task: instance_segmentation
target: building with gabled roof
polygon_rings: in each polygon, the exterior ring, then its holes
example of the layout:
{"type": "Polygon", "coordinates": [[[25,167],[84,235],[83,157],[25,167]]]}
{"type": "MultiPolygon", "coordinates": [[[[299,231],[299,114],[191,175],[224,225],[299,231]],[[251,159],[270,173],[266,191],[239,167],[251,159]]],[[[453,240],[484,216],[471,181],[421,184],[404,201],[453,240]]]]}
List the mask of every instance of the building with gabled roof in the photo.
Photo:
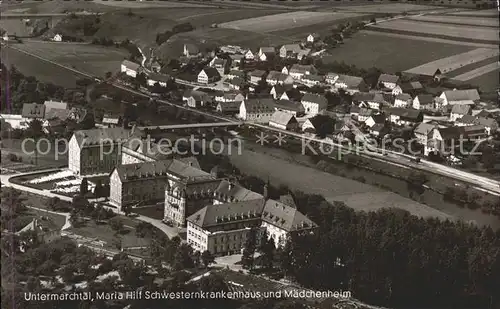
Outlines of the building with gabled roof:
{"type": "Polygon", "coordinates": [[[284,99],[280,99],[275,102],[275,106],[276,110],[278,110],[293,114],[294,116],[299,117],[303,116],[305,114],[305,110],[303,105],[300,102],[296,101],[288,100],[284,99]]]}
{"type": "Polygon", "coordinates": [[[206,250],[215,255],[233,254],[240,252],[251,230],[256,231],[258,240],[261,232],[267,232],[269,236],[274,242],[276,247],[283,246],[292,234],[315,232],[317,225],[300,212],[296,208],[274,200],[263,198],[258,199],[206,206],[188,218],[187,240],[194,250],[202,252],[206,250]]]}
{"type": "Polygon", "coordinates": [[[298,122],[294,115],[291,113],[279,110],[274,112],[269,122],[269,126],[277,128],[283,130],[296,130],[298,127],[298,122]]]}
{"type": "Polygon", "coordinates": [[[326,109],[328,105],[328,101],[325,96],[317,94],[309,93],[305,93],[301,100],[302,105],[304,106],[305,112],[306,114],[315,115],[319,113],[321,111],[326,109]]]}
{"type": "Polygon", "coordinates": [[[250,83],[255,85],[259,83],[262,80],[266,80],[266,75],[267,75],[266,71],[260,70],[255,70],[248,73],[248,78],[250,83]]]}
{"type": "Polygon", "coordinates": [[[222,114],[231,115],[239,114],[240,106],[243,100],[240,101],[224,101],[218,102],[216,107],[216,111],[222,114]]]}
{"type": "Polygon", "coordinates": [[[24,103],[23,105],[22,112],[21,114],[23,118],[32,119],[42,119],[45,117],[45,113],[46,107],[44,104],[28,103],[24,103]]]}
{"type": "Polygon", "coordinates": [[[395,107],[397,108],[392,108],[385,110],[388,112],[390,121],[395,124],[400,125],[412,125],[423,122],[423,115],[422,111],[416,110],[415,109],[401,108],[395,107]]]}
{"type": "Polygon", "coordinates": [[[201,84],[209,84],[214,83],[219,80],[220,80],[221,76],[219,72],[216,68],[210,67],[208,67],[201,70],[197,77],[197,82],[201,84]]]}
{"type": "Polygon", "coordinates": [[[271,85],[278,85],[276,84],[283,85],[289,85],[293,84],[294,80],[291,76],[281,72],[277,71],[270,71],[266,79],[267,83],[271,85]]]}
{"type": "Polygon", "coordinates": [[[294,64],[289,70],[289,75],[296,79],[301,80],[304,75],[313,74],[317,74],[318,72],[314,65],[306,65],[294,64]]]}
{"type": "Polygon", "coordinates": [[[109,174],[121,161],[120,154],[122,144],[132,139],[139,139],[143,137],[143,132],[134,128],[131,130],[119,127],[113,128],[103,128],[87,130],[80,130],[75,132],[71,138],[69,143],[68,166],[69,170],[79,175],[109,174]]]}
{"type": "Polygon", "coordinates": [[[243,120],[248,121],[253,121],[263,123],[268,123],[271,117],[275,110],[274,105],[274,100],[269,98],[255,98],[251,99],[246,99],[241,103],[238,117],[243,120]]]}
{"type": "Polygon", "coordinates": [[[140,73],[140,68],[141,68],[140,64],[138,64],[128,60],[124,60],[121,64],[121,72],[131,77],[136,78],[138,73],[140,73]]]}
{"type": "Polygon", "coordinates": [[[443,100],[443,106],[452,105],[473,105],[479,101],[480,97],[477,89],[467,89],[465,90],[453,90],[443,91],[439,97],[443,100]]]}
{"type": "Polygon", "coordinates": [[[360,77],[347,75],[339,74],[332,80],[330,74],[330,80],[329,78],[330,84],[333,80],[333,85],[338,89],[341,89],[351,94],[358,92],[368,91],[369,89],[368,85],[365,83],[364,79],[360,77]]]}
{"type": "Polygon", "coordinates": [[[396,87],[399,81],[399,77],[396,75],[388,74],[384,74],[384,73],[379,76],[377,84],[380,85],[381,85],[385,88],[392,90],[393,89],[396,87]]]}
{"type": "Polygon", "coordinates": [[[413,102],[412,98],[409,94],[403,93],[399,93],[401,94],[396,95],[394,102],[394,107],[401,108],[406,108],[411,106],[413,102]]]}
{"type": "Polygon", "coordinates": [[[419,109],[426,110],[434,110],[435,108],[435,101],[434,97],[430,94],[421,94],[416,96],[413,100],[412,105],[413,108],[419,110],[419,109]]]}
{"type": "Polygon", "coordinates": [[[453,122],[462,117],[471,113],[471,106],[467,105],[457,104],[459,105],[453,105],[453,106],[450,113],[450,118],[448,119],[453,122]]]}

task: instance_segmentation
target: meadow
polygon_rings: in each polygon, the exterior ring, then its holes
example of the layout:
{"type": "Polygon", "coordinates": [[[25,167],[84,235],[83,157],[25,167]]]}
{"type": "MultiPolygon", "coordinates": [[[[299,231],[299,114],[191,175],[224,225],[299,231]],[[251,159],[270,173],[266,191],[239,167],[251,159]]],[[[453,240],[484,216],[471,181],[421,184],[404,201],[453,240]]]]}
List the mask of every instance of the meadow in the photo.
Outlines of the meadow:
{"type": "Polygon", "coordinates": [[[220,24],[218,27],[257,32],[270,32],[320,24],[322,23],[347,19],[359,16],[362,14],[350,13],[320,12],[297,11],[287,13],[277,14],[260,17],[242,19],[220,24]]]}
{"type": "Polygon", "coordinates": [[[414,16],[406,18],[412,20],[428,22],[443,23],[447,23],[452,24],[477,26],[490,27],[499,27],[499,23],[498,19],[475,17],[466,17],[468,16],[462,17],[455,16],[437,15],[431,15],[427,16],[414,16]]]}
{"type": "Polygon", "coordinates": [[[400,20],[394,20],[387,22],[375,24],[369,27],[369,29],[378,29],[413,34],[418,34],[437,37],[441,37],[459,40],[482,42],[490,43],[499,41],[498,34],[498,30],[490,28],[483,28],[479,27],[450,25],[444,24],[431,23],[409,20],[400,20]]]}
{"type": "Polygon", "coordinates": [[[465,11],[450,13],[449,15],[465,16],[469,16],[488,17],[492,17],[497,18],[498,16],[498,11],[494,9],[489,9],[491,10],[485,10],[475,11],[477,10],[471,11],[469,10],[465,11]]]}
{"type": "Polygon", "coordinates": [[[467,83],[469,83],[475,85],[479,85],[481,90],[484,91],[495,91],[499,88],[500,82],[500,69],[495,70],[497,71],[492,71],[488,73],[468,80],[467,83]]]}
{"type": "Polygon", "coordinates": [[[438,67],[443,73],[451,72],[465,66],[491,58],[498,56],[500,54],[498,50],[486,48],[479,48],[467,52],[436,60],[430,62],[413,68],[406,71],[406,72],[414,74],[433,74],[438,67]]]}
{"type": "Polygon", "coordinates": [[[457,54],[460,54],[475,49],[474,47],[446,44],[439,42],[432,42],[416,40],[405,38],[387,36],[369,32],[361,31],[349,39],[345,40],[344,44],[332,50],[329,55],[323,58],[323,62],[341,61],[355,65],[360,68],[364,68],[377,67],[385,71],[394,73],[400,71],[404,71],[410,68],[432,61],[457,54]]]}

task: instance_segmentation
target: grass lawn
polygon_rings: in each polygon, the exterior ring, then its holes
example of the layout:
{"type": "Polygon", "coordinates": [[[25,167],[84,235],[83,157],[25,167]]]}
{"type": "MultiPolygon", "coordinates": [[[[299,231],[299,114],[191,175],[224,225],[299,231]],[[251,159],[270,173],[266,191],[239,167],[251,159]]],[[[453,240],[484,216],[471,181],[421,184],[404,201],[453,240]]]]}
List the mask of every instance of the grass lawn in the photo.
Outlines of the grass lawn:
{"type": "Polygon", "coordinates": [[[55,42],[50,42],[30,41],[26,40],[23,44],[16,45],[16,47],[22,50],[75,69],[95,76],[104,76],[107,71],[116,72],[120,70],[120,63],[129,56],[127,50],[110,47],[106,47],[88,44],[59,43],[55,42]]]}
{"type": "Polygon", "coordinates": [[[163,207],[149,206],[151,207],[146,207],[134,208],[133,211],[134,213],[155,219],[160,220],[164,219],[164,214],[163,207]]]}
{"type": "Polygon", "coordinates": [[[384,71],[393,73],[406,70],[431,61],[472,50],[475,47],[462,46],[400,38],[361,32],[356,34],[351,38],[346,40],[344,44],[332,50],[329,56],[323,58],[323,62],[334,61],[343,61],[348,64],[355,65],[361,68],[378,67],[384,71]]]}

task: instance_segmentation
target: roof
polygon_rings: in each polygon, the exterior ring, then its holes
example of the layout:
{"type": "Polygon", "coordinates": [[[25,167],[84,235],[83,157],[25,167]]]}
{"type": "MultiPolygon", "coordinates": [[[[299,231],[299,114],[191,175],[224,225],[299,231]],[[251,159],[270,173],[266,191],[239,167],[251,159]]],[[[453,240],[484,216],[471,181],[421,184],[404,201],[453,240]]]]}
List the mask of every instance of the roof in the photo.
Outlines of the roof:
{"type": "Polygon", "coordinates": [[[171,155],[172,149],[170,145],[161,143],[161,144],[152,142],[148,143],[145,141],[137,139],[131,139],[124,144],[124,147],[146,156],[152,159],[157,160],[161,160],[166,159],[171,155]]]}
{"type": "Polygon", "coordinates": [[[160,74],[152,72],[150,73],[148,73],[148,79],[150,79],[154,81],[163,82],[167,82],[171,80],[171,77],[168,75],[160,74]]]}
{"type": "Polygon", "coordinates": [[[24,103],[23,106],[22,113],[21,113],[24,118],[44,118],[45,114],[45,109],[46,109],[45,105],[41,104],[31,103],[24,103]]]}
{"type": "Polygon", "coordinates": [[[304,75],[302,79],[305,80],[315,81],[322,82],[324,79],[324,77],[319,75],[311,74],[307,74],[309,75],[304,75]]]}
{"type": "Polygon", "coordinates": [[[325,96],[316,94],[309,93],[305,93],[301,101],[304,102],[310,102],[318,104],[320,106],[320,110],[322,108],[326,109],[327,105],[328,105],[328,101],[325,96]]]}
{"type": "Polygon", "coordinates": [[[226,75],[233,75],[239,77],[237,76],[241,77],[244,77],[245,75],[246,74],[242,71],[238,70],[232,70],[226,75]]]}
{"type": "Polygon", "coordinates": [[[413,109],[399,108],[390,108],[389,110],[388,108],[388,113],[392,115],[396,115],[401,117],[402,118],[406,119],[417,120],[422,114],[422,112],[418,110],[413,109]]]}
{"type": "Polygon", "coordinates": [[[133,70],[136,71],[140,68],[140,65],[131,61],[127,60],[123,60],[121,64],[128,68],[133,70]]]}
{"type": "Polygon", "coordinates": [[[433,95],[429,94],[422,94],[417,96],[416,95],[415,99],[419,99],[418,100],[421,105],[426,105],[434,103],[434,99],[433,95]]]}
{"type": "Polygon", "coordinates": [[[61,101],[54,101],[50,100],[44,102],[45,107],[45,111],[46,113],[51,110],[54,109],[60,109],[64,110],[68,109],[68,103],[61,101]]]}
{"type": "Polygon", "coordinates": [[[337,78],[336,83],[344,83],[346,84],[348,88],[355,88],[357,87],[364,82],[363,78],[355,76],[345,75],[338,75],[338,80],[337,78]]]}
{"type": "Polygon", "coordinates": [[[272,122],[281,125],[287,125],[291,122],[297,122],[294,115],[291,113],[283,111],[279,111],[279,110],[274,112],[270,120],[270,122],[272,122]]]}
{"type": "Polygon", "coordinates": [[[74,111],[65,109],[59,109],[53,108],[48,111],[45,112],[45,116],[44,118],[48,120],[55,119],[65,120],[69,118],[70,116],[74,111]]]}
{"type": "Polygon", "coordinates": [[[379,76],[378,83],[388,82],[389,83],[397,83],[399,81],[399,77],[397,75],[385,74],[384,73],[379,76]]]}
{"type": "Polygon", "coordinates": [[[216,190],[215,189],[216,198],[221,199],[230,199],[232,198],[235,202],[240,201],[252,200],[264,198],[261,194],[257,193],[243,187],[239,184],[229,180],[224,180],[220,182],[220,183],[216,190]]]}
{"type": "Polygon", "coordinates": [[[425,123],[421,123],[415,128],[414,133],[425,135],[428,135],[435,127],[436,126],[431,124],[425,123]]]}
{"type": "Polygon", "coordinates": [[[487,118],[492,116],[492,113],[484,109],[482,110],[474,116],[479,117],[485,117],[487,118]]]}
{"type": "Polygon", "coordinates": [[[86,145],[84,146],[93,145],[98,145],[103,142],[112,140],[114,144],[120,141],[125,141],[131,138],[137,138],[141,136],[143,132],[136,129],[133,134],[131,130],[119,127],[114,128],[101,128],[86,130],[80,130],[75,132],[74,135],[79,146],[86,145]]]}
{"type": "Polygon", "coordinates": [[[244,85],[246,82],[243,78],[239,77],[237,77],[233,78],[233,79],[229,81],[229,83],[236,86],[240,86],[240,87],[244,85]]]}
{"type": "Polygon", "coordinates": [[[289,73],[297,73],[306,74],[307,72],[312,73],[313,73],[317,72],[316,68],[312,65],[305,65],[295,64],[290,68],[289,73]]]}
{"type": "Polygon", "coordinates": [[[454,105],[452,108],[451,113],[453,114],[466,115],[469,113],[471,109],[469,105],[454,105]]]}
{"type": "Polygon", "coordinates": [[[104,115],[102,121],[102,123],[113,124],[118,124],[120,120],[120,116],[116,115],[104,115]]]}
{"type": "Polygon", "coordinates": [[[285,204],[281,202],[270,199],[266,201],[262,214],[262,220],[281,229],[288,231],[293,231],[312,228],[316,227],[317,225],[294,207],[285,204]]]}
{"type": "Polygon", "coordinates": [[[469,115],[465,115],[455,121],[464,124],[474,124],[478,122],[478,120],[475,116],[469,115]]]}
{"type": "Polygon", "coordinates": [[[254,70],[249,73],[248,72],[249,76],[258,77],[263,77],[266,73],[265,71],[261,70],[254,70]]]}
{"type": "Polygon", "coordinates": [[[352,100],[355,102],[367,102],[367,101],[371,102],[382,103],[386,103],[385,99],[381,93],[371,92],[358,92],[353,95],[352,100]]]}
{"type": "Polygon", "coordinates": [[[303,49],[299,44],[286,44],[281,47],[284,48],[285,48],[287,52],[298,53],[303,49]]]}
{"type": "Polygon", "coordinates": [[[398,94],[396,97],[397,100],[408,101],[412,99],[410,95],[405,93],[400,93],[402,94],[398,94]]]}
{"type": "Polygon", "coordinates": [[[232,91],[228,92],[224,92],[216,96],[219,97],[223,97],[225,100],[230,101],[235,101],[236,97],[238,96],[242,96],[244,97],[240,92],[236,91],[232,91]]]}
{"type": "Polygon", "coordinates": [[[385,124],[381,123],[377,123],[373,125],[370,129],[370,131],[374,131],[379,132],[383,131],[385,128],[385,124]]]}
{"type": "Polygon", "coordinates": [[[194,101],[208,101],[209,99],[209,95],[206,93],[202,91],[198,90],[191,90],[191,91],[188,96],[188,97],[192,97],[196,100],[194,101]]]}
{"type": "Polygon", "coordinates": [[[313,117],[308,119],[307,121],[309,121],[314,128],[317,129],[322,127],[326,125],[331,126],[333,131],[333,128],[335,124],[335,120],[327,116],[323,115],[317,115],[313,117]]]}
{"type": "Polygon", "coordinates": [[[480,99],[477,89],[468,89],[466,90],[454,90],[444,91],[443,93],[446,97],[448,101],[467,101],[469,100],[476,101],[480,99]]]}
{"type": "Polygon", "coordinates": [[[212,78],[214,77],[221,76],[216,68],[208,67],[206,68],[204,68],[200,73],[204,71],[208,78],[212,78]]]}
{"type": "Polygon", "coordinates": [[[275,53],[275,48],[273,47],[261,47],[259,51],[263,53],[275,53]]]}
{"type": "Polygon", "coordinates": [[[270,199],[268,200],[262,199],[251,200],[207,206],[187,218],[188,221],[202,227],[216,226],[220,224],[251,220],[262,220],[268,223],[286,231],[293,231],[313,228],[318,226],[295,208],[286,204],[270,199]]]}
{"type": "Polygon", "coordinates": [[[284,81],[288,76],[288,75],[283,73],[279,71],[270,71],[267,77],[268,82],[269,80],[284,81]]]}
{"type": "Polygon", "coordinates": [[[255,99],[244,100],[243,103],[245,107],[247,112],[254,113],[265,113],[274,112],[274,101],[273,99],[265,98],[253,98],[255,99]]]}
{"type": "Polygon", "coordinates": [[[351,105],[349,111],[351,113],[358,113],[358,115],[361,109],[359,106],[355,105],[351,105]]]}
{"type": "Polygon", "coordinates": [[[299,102],[288,100],[279,100],[275,103],[275,107],[278,109],[281,109],[290,111],[301,112],[305,112],[304,106],[299,102]]]}
{"type": "Polygon", "coordinates": [[[287,205],[291,207],[297,208],[296,204],[292,195],[291,194],[287,194],[285,195],[281,195],[280,198],[279,202],[280,202],[287,205]]]}
{"type": "Polygon", "coordinates": [[[418,81],[413,81],[415,82],[410,82],[402,83],[401,85],[401,89],[404,91],[408,91],[421,89],[423,88],[422,84],[418,81]]]}
{"type": "Polygon", "coordinates": [[[244,56],[245,55],[237,54],[232,54],[228,56],[233,60],[241,60],[244,56]]]}
{"type": "Polygon", "coordinates": [[[219,101],[218,106],[220,106],[220,109],[222,112],[227,111],[239,111],[239,106],[240,108],[241,102],[239,101],[228,101],[226,102],[220,102],[219,101]]]}
{"type": "Polygon", "coordinates": [[[360,108],[358,112],[359,114],[359,116],[367,116],[367,117],[372,115],[374,111],[372,109],[364,108],[360,108]]]}
{"type": "Polygon", "coordinates": [[[487,118],[481,117],[477,119],[478,124],[485,126],[490,128],[498,124],[496,120],[492,118],[487,118]]]}
{"type": "Polygon", "coordinates": [[[214,179],[211,174],[193,166],[187,162],[176,159],[166,160],[120,165],[115,168],[122,182],[145,178],[157,177],[162,175],[173,174],[186,180],[201,180],[214,179]]]}
{"type": "Polygon", "coordinates": [[[316,33],[312,33],[308,35],[308,37],[311,36],[315,38],[319,38],[320,36],[320,35],[316,33]]]}

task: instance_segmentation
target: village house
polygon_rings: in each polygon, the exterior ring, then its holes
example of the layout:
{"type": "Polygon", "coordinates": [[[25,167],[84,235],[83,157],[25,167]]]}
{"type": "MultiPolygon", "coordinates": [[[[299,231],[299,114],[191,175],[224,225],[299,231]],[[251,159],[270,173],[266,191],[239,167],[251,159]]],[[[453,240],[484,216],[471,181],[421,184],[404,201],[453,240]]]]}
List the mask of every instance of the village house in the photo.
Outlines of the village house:
{"type": "Polygon", "coordinates": [[[155,73],[148,73],[147,80],[147,85],[151,87],[152,87],[156,84],[158,84],[162,87],[167,87],[168,82],[171,81],[171,77],[167,75],[155,73]]]}
{"type": "Polygon", "coordinates": [[[434,97],[430,94],[420,94],[415,97],[412,104],[413,108],[419,110],[435,110],[435,102],[434,97]]]}
{"type": "Polygon", "coordinates": [[[302,117],[305,113],[304,107],[300,102],[282,99],[281,99],[276,102],[275,101],[275,106],[276,110],[278,110],[286,112],[292,114],[297,117],[302,117]]]}
{"type": "Polygon", "coordinates": [[[261,47],[258,52],[258,59],[261,61],[266,61],[270,60],[275,56],[276,52],[275,48],[273,47],[261,47]]]}
{"type": "Polygon", "coordinates": [[[385,88],[392,90],[393,89],[397,86],[399,79],[399,77],[395,75],[387,74],[381,74],[379,77],[377,84],[382,87],[385,88]]]}
{"type": "Polygon", "coordinates": [[[134,129],[130,130],[119,127],[115,128],[105,128],[86,130],[80,130],[75,132],[71,138],[69,143],[68,166],[69,170],[78,175],[109,174],[115,166],[121,162],[120,155],[120,151],[121,145],[131,138],[140,138],[144,132],[134,129]]]}
{"type": "Polygon", "coordinates": [[[475,105],[480,99],[477,89],[469,89],[465,90],[453,90],[443,91],[439,98],[443,99],[443,106],[454,105],[475,105]]]}
{"type": "Polygon", "coordinates": [[[140,68],[142,67],[138,64],[128,60],[124,60],[121,64],[121,72],[126,74],[126,75],[131,77],[136,78],[138,73],[140,73],[140,68]]]}
{"type": "Polygon", "coordinates": [[[396,96],[403,93],[403,91],[400,85],[395,85],[397,86],[393,89],[392,90],[391,92],[393,96],[396,96]]]}
{"type": "Polygon", "coordinates": [[[228,73],[230,67],[230,63],[227,59],[223,59],[216,56],[210,61],[209,66],[209,67],[217,69],[217,72],[218,70],[220,76],[224,76],[227,72],[228,73]]]}
{"type": "Polygon", "coordinates": [[[312,74],[308,74],[310,75],[304,75],[302,78],[302,82],[308,86],[309,87],[320,85],[324,80],[323,76],[312,74]]]}
{"type": "Polygon", "coordinates": [[[358,104],[358,106],[377,110],[381,110],[384,107],[388,107],[389,103],[385,101],[384,96],[380,93],[372,92],[366,93],[368,92],[359,92],[354,94],[352,99],[354,104],[358,104]]]}
{"type": "Polygon", "coordinates": [[[58,33],[57,35],[56,33],[52,39],[52,41],[57,42],[62,42],[63,38],[63,36],[62,35],[58,33]]]}
{"type": "Polygon", "coordinates": [[[403,93],[407,93],[413,96],[417,95],[418,94],[424,90],[424,88],[422,84],[418,81],[414,81],[412,82],[404,82],[400,84],[400,87],[403,93]]]}
{"type": "Polygon", "coordinates": [[[245,96],[241,93],[236,91],[232,92],[222,92],[221,93],[216,95],[214,99],[215,99],[216,102],[233,102],[237,101],[240,102],[244,100],[245,98],[245,96]]]}
{"type": "Polygon", "coordinates": [[[356,119],[357,119],[361,108],[359,106],[355,105],[351,105],[350,107],[349,105],[349,110],[348,112],[350,117],[356,119]]]}
{"type": "Polygon", "coordinates": [[[369,128],[370,128],[377,124],[385,124],[386,122],[386,115],[383,113],[374,114],[372,113],[364,122],[365,125],[369,128]]]}
{"type": "Polygon", "coordinates": [[[46,106],[44,104],[28,103],[24,103],[23,106],[21,114],[22,117],[28,119],[44,119],[45,115],[46,106]]]}
{"type": "Polygon", "coordinates": [[[414,130],[414,134],[417,142],[421,145],[427,145],[429,138],[429,136],[432,132],[436,125],[425,123],[420,123],[414,130]]]}
{"type": "Polygon", "coordinates": [[[465,115],[461,117],[456,119],[454,123],[455,126],[466,126],[478,124],[478,120],[475,116],[469,115],[465,115]]]}
{"type": "Polygon", "coordinates": [[[428,156],[431,152],[440,154],[444,156],[447,156],[456,152],[454,151],[459,151],[461,141],[466,140],[480,140],[488,137],[485,127],[481,125],[474,125],[470,126],[457,127],[457,126],[442,128],[435,127],[430,135],[427,143],[424,148],[424,155],[428,156]]]}
{"type": "Polygon", "coordinates": [[[337,90],[341,89],[351,94],[358,92],[364,92],[369,90],[368,86],[363,79],[364,78],[354,76],[344,75],[338,75],[332,76],[330,72],[327,78],[327,82],[333,84],[337,90]]]}
{"type": "Polygon", "coordinates": [[[412,98],[409,94],[403,93],[399,93],[401,94],[396,95],[394,103],[394,107],[401,108],[407,108],[411,106],[413,102],[412,98]]]}
{"type": "Polygon", "coordinates": [[[255,57],[254,53],[250,50],[249,50],[245,52],[244,57],[247,60],[254,60],[255,58],[255,57]]]}
{"type": "Polygon", "coordinates": [[[155,60],[156,61],[152,61],[151,66],[151,70],[155,73],[159,73],[161,70],[161,66],[159,62],[155,60]]]}
{"type": "Polygon", "coordinates": [[[32,120],[32,118],[25,118],[21,115],[11,114],[0,114],[1,128],[3,132],[11,131],[15,129],[25,130],[25,129],[29,128],[29,124],[32,120]]]}
{"type": "Polygon", "coordinates": [[[250,227],[258,231],[256,238],[260,240],[260,236],[265,230],[274,242],[276,247],[284,246],[288,238],[292,235],[304,233],[313,233],[317,225],[301,213],[295,208],[273,200],[264,198],[255,200],[241,201],[224,204],[210,205],[200,210],[188,218],[187,237],[188,244],[192,246],[194,250],[199,252],[208,251],[215,256],[240,253],[249,235],[250,227]]]}
{"type": "Polygon", "coordinates": [[[423,121],[423,115],[422,111],[415,110],[413,109],[401,108],[395,107],[397,108],[391,108],[387,110],[389,115],[390,122],[400,126],[405,125],[414,125],[423,121]]]}
{"type": "Polygon", "coordinates": [[[328,101],[323,95],[313,94],[311,93],[307,93],[302,97],[301,102],[304,107],[305,111],[305,113],[311,115],[315,115],[322,111],[326,109],[328,105],[328,101]]]}
{"type": "Polygon", "coordinates": [[[319,39],[321,37],[316,33],[312,33],[307,36],[306,41],[309,43],[313,43],[319,39]]]}
{"type": "Polygon", "coordinates": [[[292,88],[284,90],[281,94],[278,99],[281,100],[287,100],[298,101],[300,102],[303,96],[301,92],[295,88],[292,87],[292,88]]]}
{"type": "Polygon", "coordinates": [[[354,136],[348,124],[343,120],[339,120],[335,122],[333,136],[334,139],[340,142],[351,140],[354,136]]]}
{"type": "Polygon", "coordinates": [[[281,72],[275,71],[270,71],[266,79],[267,83],[270,85],[275,85],[279,84],[280,85],[289,85],[293,84],[294,80],[293,79],[290,75],[285,74],[281,72]]]}
{"type": "Polygon", "coordinates": [[[216,107],[216,111],[222,114],[229,115],[234,115],[239,113],[240,107],[242,100],[240,101],[234,101],[218,102],[216,107]]]}
{"type": "Polygon", "coordinates": [[[227,75],[226,73],[226,78],[230,80],[231,79],[238,77],[244,79],[246,79],[246,76],[244,71],[238,70],[231,70],[227,75]]]}
{"type": "Polygon", "coordinates": [[[238,68],[241,64],[242,60],[244,57],[244,55],[238,54],[231,54],[230,56],[229,54],[230,64],[230,68],[238,68]]]}
{"type": "Polygon", "coordinates": [[[317,115],[317,116],[309,118],[302,124],[301,129],[302,131],[306,133],[310,133],[319,134],[323,132],[332,132],[334,131],[335,121],[334,119],[328,116],[324,115],[317,115]]]}
{"type": "Polygon", "coordinates": [[[277,128],[283,130],[290,130],[292,131],[297,129],[299,124],[297,120],[293,114],[283,111],[278,110],[274,112],[269,122],[269,126],[277,128]]]}
{"type": "Polygon", "coordinates": [[[47,100],[48,101],[44,101],[45,110],[45,114],[46,114],[52,110],[68,110],[68,103],[66,102],[61,101],[47,100]]]}
{"type": "Polygon", "coordinates": [[[289,75],[293,77],[295,79],[301,80],[302,79],[304,75],[315,74],[317,74],[317,69],[312,65],[305,65],[295,64],[290,68],[289,73],[289,75]]]}
{"type": "Polygon", "coordinates": [[[384,137],[388,132],[389,134],[389,129],[387,128],[385,124],[382,124],[378,123],[369,128],[369,133],[373,136],[381,138],[384,137]]]}
{"type": "Polygon", "coordinates": [[[291,58],[299,60],[301,60],[305,57],[309,55],[311,50],[306,48],[304,48],[299,44],[285,44],[280,48],[279,53],[281,58],[291,58]]]}
{"type": "Polygon", "coordinates": [[[488,118],[481,117],[477,118],[477,124],[484,126],[486,131],[488,135],[492,135],[493,133],[498,131],[499,127],[499,125],[497,121],[493,118],[488,118]]]}
{"type": "Polygon", "coordinates": [[[255,70],[248,73],[249,82],[252,84],[256,85],[262,80],[266,81],[266,72],[261,70],[255,70]]]}
{"type": "Polygon", "coordinates": [[[284,65],[281,71],[281,73],[288,75],[289,75],[289,67],[290,69],[289,65],[288,68],[285,64],[285,67],[284,65]]]}
{"type": "Polygon", "coordinates": [[[219,80],[220,80],[221,77],[217,69],[213,68],[205,68],[201,70],[202,71],[198,74],[197,81],[198,83],[203,84],[212,84],[219,80]]]}
{"type": "Polygon", "coordinates": [[[372,115],[373,113],[374,115],[374,110],[366,108],[361,108],[357,107],[359,108],[357,119],[358,122],[363,123],[361,122],[366,122],[372,115]]]}
{"type": "Polygon", "coordinates": [[[471,107],[468,105],[453,105],[452,109],[451,110],[449,119],[451,122],[455,122],[457,119],[461,118],[466,115],[469,115],[471,112],[471,107]]]}
{"type": "Polygon", "coordinates": [[[211,99],[210,97],[207,93],[200,91],[196,90],[192,90],[194,91],[191,91],[189,97],[187,98],[186,105],[189,107],[193,108],[197,108],[205,106],[210,103],[211,103],[211,99]]]}
{"type": "Polygon", "coordinates": [[[246,83],[247,82],[243,79],[239,77],[237,77],[232,79],[228,82],[229,89],[230,88],[236,90],[241,90],[245,87],[246,83]]]}
{"type": "Polygon", "coordinates": [[[184,44],[183,50],[183,54],[184,56],[189,58],[194,57],[196,57],[200,55],[200,51],[198,47],[196,45],[188,43],[189,44],[184,44]]]}
{"type": "Polygon", "coordinates": [[[256,98],[252,99],[246,99],[240,104],[240,108],[238,117],[245,121],[254,121],[260,123],[268,123],[271,117],[275,110],[274,105],[274,100],[265,98],[256,98]]]}

